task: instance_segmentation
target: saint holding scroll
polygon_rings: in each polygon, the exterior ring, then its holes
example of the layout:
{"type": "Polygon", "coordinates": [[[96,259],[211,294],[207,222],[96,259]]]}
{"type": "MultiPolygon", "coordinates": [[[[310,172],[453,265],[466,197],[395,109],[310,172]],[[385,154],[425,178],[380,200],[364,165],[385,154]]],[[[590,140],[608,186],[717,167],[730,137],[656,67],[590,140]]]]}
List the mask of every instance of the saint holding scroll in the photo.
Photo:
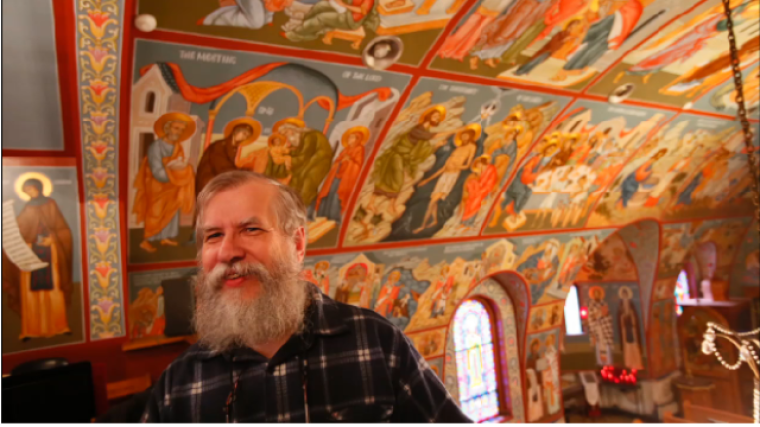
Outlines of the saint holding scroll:
{"type": "Polygon", "coordinates": [[[25,179],[20,188],[28,201],[16,219],[23,242],[29,246],[38,259],[47,265],[28,272],[12,261],[6,251],[9,247],[4,246],[2,261],[2,288],[9,300],[9,307],[21,316],[21,341],[33,338],[47,338],[70,332],[67,316],[67,307],[70,303],[72,290],[72,258],[73,252],[72,233],[56,202],[43,193],[43,181],[37,178],[25,179]]]}

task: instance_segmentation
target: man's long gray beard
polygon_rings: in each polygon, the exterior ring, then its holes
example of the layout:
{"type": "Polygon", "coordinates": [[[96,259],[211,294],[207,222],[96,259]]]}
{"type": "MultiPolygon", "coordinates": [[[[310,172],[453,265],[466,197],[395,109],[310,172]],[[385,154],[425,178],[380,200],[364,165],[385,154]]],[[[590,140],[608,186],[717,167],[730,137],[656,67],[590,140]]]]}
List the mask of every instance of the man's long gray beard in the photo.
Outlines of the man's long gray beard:
{"type": "Polygon", "coordinates": [[[236,347],[253,347],[274,341],[303,330],[305,310],[309,290],[300,279],[301,266],[295,254],[292,249],[275,257],[271,270],[267,270],[262,264],[244,263],[239,262],[231,265],[219,264],[209,273],[204,273],[201,267],[197,283],[197,303],[194,321],[199,340],[203,345],[214,351],[224,352],[236,347]],[[226,274],[233,273],[257,279],[260,284],[259,294],[252,300],[246,301],[240,293],[246,291],[245,287],[234,289],[222,289],[226,274]]]}

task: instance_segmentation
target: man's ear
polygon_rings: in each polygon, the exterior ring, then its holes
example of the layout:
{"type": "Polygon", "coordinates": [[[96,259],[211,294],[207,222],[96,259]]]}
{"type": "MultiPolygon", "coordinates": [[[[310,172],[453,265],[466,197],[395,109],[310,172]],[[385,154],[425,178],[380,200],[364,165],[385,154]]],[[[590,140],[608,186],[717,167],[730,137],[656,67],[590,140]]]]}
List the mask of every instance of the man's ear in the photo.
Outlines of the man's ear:
{"type": "Polygon", "coordinates": [[[296,251],[299,259],[299,261],[303,261],[305,257],[306,249],[307,244],[306,231],[305,227],[299,227],[294,233],[293,237],[296,251]]]}

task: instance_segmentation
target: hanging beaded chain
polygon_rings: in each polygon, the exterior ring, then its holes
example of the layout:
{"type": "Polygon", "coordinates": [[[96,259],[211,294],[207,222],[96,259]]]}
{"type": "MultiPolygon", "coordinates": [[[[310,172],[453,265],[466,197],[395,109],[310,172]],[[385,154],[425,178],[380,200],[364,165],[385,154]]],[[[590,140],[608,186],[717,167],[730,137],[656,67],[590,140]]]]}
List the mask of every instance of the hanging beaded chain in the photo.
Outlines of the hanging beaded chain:
{"type": "Polygon", "coordinates": [[[751,363],[750,359],[754,360],[755,371],[760,363],[760,358],[755,347],[760,347],[760,343],[757,338],[760,334],[760,328],[748,332],[738,333],[728,330],[712,322],[709,322],[704,336],[704,340],[702,344],[702,352],[707,355],[714,354],[720,363],[726,368],[730,370],[737,370],[741,366],[743,362],[751,363]],[[733,364],[729,364],[717,350],[715,342],[718,333],[734,339],[729,339],[734,345],[738,344],[739,354],[738,360],[733,364]]]}

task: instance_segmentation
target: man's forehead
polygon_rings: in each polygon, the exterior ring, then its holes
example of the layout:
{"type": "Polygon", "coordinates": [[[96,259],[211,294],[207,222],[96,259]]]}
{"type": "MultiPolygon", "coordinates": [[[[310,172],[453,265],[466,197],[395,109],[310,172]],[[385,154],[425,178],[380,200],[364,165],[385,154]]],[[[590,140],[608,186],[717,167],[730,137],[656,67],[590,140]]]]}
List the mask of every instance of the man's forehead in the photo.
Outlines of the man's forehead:
{"type": "Polygon", "coordinates": [[[274,197],[276,190],[274,185],[264,182],[258,182],[252,181],[241,186],[222,191],[210,199],[206,207],[205,226],[209,226],[213,222],[240,222],[255,219],[259,222],[272,222],[274,197]]]}

